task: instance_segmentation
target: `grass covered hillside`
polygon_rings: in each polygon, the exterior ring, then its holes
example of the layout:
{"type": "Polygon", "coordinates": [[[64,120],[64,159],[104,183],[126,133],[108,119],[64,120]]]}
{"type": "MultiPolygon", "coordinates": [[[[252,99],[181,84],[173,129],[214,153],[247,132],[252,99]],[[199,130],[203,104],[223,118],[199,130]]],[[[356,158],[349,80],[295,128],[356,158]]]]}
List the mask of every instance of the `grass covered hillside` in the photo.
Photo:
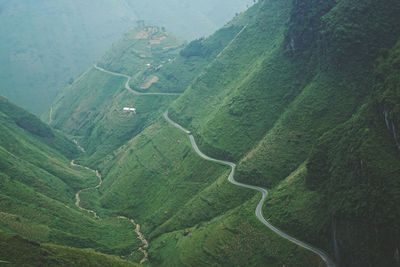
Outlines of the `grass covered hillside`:
{"type": "MultiPolygon", "coordinates": [[[[229,168],[203,159],[195,153],[187,135],[169,124],[161,115],[168,109],[171,118],[191,131],[203,152],[211,157],[237,162],[235,178],[243,182],[268,188],[270,193],[263,209],[265,219],[287,233],[324,251],[340,266],[399,266],[398,206],[399,192],[399,79],[400,3],[394,0],[374,1],[362,0],[321,1],[317,0],[265,0],[259,2],[210,37],[191,42],[171,58],[170,50],[149,57],[134,50],[141,45],[137,37],[124,41],[108,54],[101,66],[117,72],[129,71],[131,86],[141,92],[182,92],[181,96],[128,94],[123,77],[93,69],[79,81],[65,90],[53,107],[51,119],[53,125],[79,138],[88,151],[81,159],[100,167],[104,176],[104,187],[86,197],[97,209],[136,218],[150,242],[149,266],[324,266],[323,261],[316,255],[280,237],[259,222],[253,213],[261,197],[253,191],[239,188],[228,182],[229,168]],[[138,115],[129,117],[117,111],[131,102],[138,108],[138,115]],[[160,61],[161,68],[152,68],[160,61]],[[133,50],[126,49],[131,41],[133,50]]],[[[150,34],[147,38],[160,38],[150,34]]]]}
{"type": "MultiPolygon", "coordinates": [[[[44,263],[54,267],[59,260],[65,265],[73,259],[63,261],[62,258],[75,257],[76,262],[82,261],[86,254],[95,263],[106,257],[94,252],[50,245],[42,246],[38,243],[49,243],[79,248],[90,248],[101,252],[122,256],[129,255],[139,244],[130,222],[111,217],[96,220],[89,214],[80,210],[75,207],[75,195],[77,191],[97,184],[97,177],[90,171],[70,165],[71,158],[78,156],[78,150],[73,143],[44,124],[37,118],[12,104],[8,100],[0,98],[0,205],[0,240],[1,246],[15,242],[16,247],[12,247],[14,253],[8,253],[9,249],[2,249],[1,260],[9,261],[16,266],[29,265],[30,260],[44,263]],[[21,257],[23,253],[19,249],[30,251],[29,247],[33,247],[32,254],[27,254],[21,257]]],[[[112,263],[112,257],[107,259],[112,263]]]]}
{"type": "MultiPolygon", "coordinates": [[[[192,150],[186,136],[167,124],[159,115],[169,107],[160,105],[149,114],[155,117],[144,131],[123,122],[119,125],[115,124],[117,116],[102,116],[104,108],[104,100],[114,106],[123,107],[131,98],[137,102],[142,98],[148,99],[148,107],[153,107],[157,100],[170,101],[167,96],[138,96],[122,93],[126,79],[95,70],[91,71],[61,95],[52,112],[52,125],[76,135],[81,131],[81,143],[87,150],[87,156],[82,156],[83,160],[88,159],[91,164],[101,163],[105,179],[99,194],[89,193],[82,196],[84,201],[96,206],[96,210],[110,210],[136,219],[142,226],[145,235],[155,242],[151,247],[150,264],[168,266],[180,264],[180,250],[176,250],[174,255],[163,252],[178,239],[185,238],[200,229],[204,229],[204,234],[198,235],[198,247],[187,247],[189,253],[184,261],[186,265],[209,264],[215,261],[224,262],[219,257],[220,253],[226,253],[231,257],[236,253],[242,265],[253,257],[250,244],[247,250],[239,251],[239,247],[228,245],[221,251],[218,243],[211,242],[210,247],[204,243],[210,233],[224,229],[218,236],[227,243],[236,242],[251,233],[248,239],[250,243],[255,242],[261,251],[266,251],[269,245],[288,249],[267,252],[270,264],[290,263],[294,265],[299,260],[306,265],[316,265],[319,261],[317,257],[275,236],[253,218],[254,228],[247,221],[248,215],[252,213],[254,202],[253,193],[236,188],[227,182],[228,170],[221,166],[206,162],[198,157],[192,150]],[[125,129],[137,130],[139,134],[132,134],[129,142],[118,140],[120,146],[110,147],[105,146],[116,132],[125,129]],[[91,133],[101,133],[95,138],[80,130],[88,126],[84,122],[81,127],[75,123],[85,117],[88,125],[93,124],[91,133]],[[108,136],[97,130],[106,118],[111,130],[108,136]],[[236,232],[243,227],[250,228],[242,235],[237,237],[236,232]],[[109,150],[102,155],[98,154],[103,147],[109,150]],[[222,221],[210,222],[221,215],[222,221]],[[75,107],[76,112],[70,113],[70,106],[75,107]],[[199,253],[194,260],[192,252],[199,253]],[[94,110],[82,112],[90,107],[94,110]],[[289,260],[289,255],[297,255],[289,260]],[[97,115],[101,120],[93,119],[97,115]],[[225,214],[230,210],[229,216],[225,214]],[[225,229],[225,224],[230,225],[225,229]],[[212,250],[212,255],[207,253],[212,250]],[[91,161],[96,157],[97,161],[91,161]]],[[[174,85],[173,93],[183,91],[201,73],[206,72],[214,60],[221,57],[224,52],[231,47],[244,31],[248,23],[265,15],[259,12],[259,6],[256,6],[227,25],[209,38],[196,40],[179,52],[172,61],[166,64],[158,71],[153,69],[143,74],[160,75],[160,81],[149,88],[149,92],[168,92],[169,84],[174,85]],[[173,84],[173,79],[178,80],[177,84],[173,84]]],[[[136,54],[117,50],[109,53],[100,66],[115,71],[127,70],[129,60],[117,60],[122,55],[130,55],[133,63],[140,59],[136,54]]],[[[141,92],[147,92],[134,86],[136,77],[143,75],[140,68],[134,72],[131,87],[141,92]]],[[[131,119],[143,122],[141,113],[144,106],[138,106],[138,113],[131,119]]],[[[254,265],[264,261],[265,254],[260,253],[258,257],[252,260],[254,265]]],[[[140,47],[141,41],[132,40],[133,48],[140,47]]],[[[123,40],[116,48],[125,46],[123,40]]]]}
{"type": "Polygon", "coordinates": [[[0,255],[1,259],[0,261],[1,265],[8,266],[63,266],[67,267],[72,266],[104,266],[129,267],[140,266],[137,264],[123,260],[117,257],[98,253],[92,250],[85,250],[48,244],[41,244],[24,239],[18,236],[7,234],[0,232],[0,244],[1,250],[0,255]]]}
{"type": "MultiPolygon", "coordinates": [[[[61,92],[48,114],[50,124],[76,138],[87,151],[87,155],[89,164],[98,163],[108,156],[112,156],[112,152],[145,128],[152,121],[160,115],[167,106],[177,96],[137,96],[125,88],[127,78],[111,74],[92,66],[81,78],[61,92]],[[123,107],[133,107],[137,108],[137,114],[123,113],[123,107]]],[[[146,84],[153,76],[146,76],[146,71],[151,68],[156,68],[166,60],[177,56],[181,45],[179,41],[161,28],[148,26],[143,26],[129,33],[107,53],[98,65],[104,69],[132,76],[134,81],[140,81],[138,84],[146,84]]],[[[139,87],[131,86],[136,90],[140,91],[139,87]]],[[[147,93],[146,89],[141,90],[147,93]]]]}
{"type": "Polygon", "coordinates": [[[115,71],[115,72],[140,75],[140,70],[145,67],[157,67],[165,62],[169,59],[175,58],[178,52],[177,51],[183,44],[174,36],[166,31],[164,27],[149,26],[144,23],[139,24],[137,28],[125,34],[122,39],[115,43],[112,47],[103,57],[98,64],[107,69],[115,71]]]}
{"type": "MultiPolygon", "coordinates": [[[[397,225],[396,215],[385,208],[383,203],[395,203],[400,193],[396,188],[398,157],[395,106],[391,100],[390,109],[383,104],[377,105],[372,113],[368,103],[379,100],[380,96],[390,94],[392,99],[397,99],[398,91],[392,74],[385,78],[387,74],[397,71],[395,53],[385,52],[394,46],[400,34],[398,13],[400,6],[396,1],[375,2],[365,1],[326,1],[322,4],[317,1],[298,1],[293,5],[288,3],[289,24],[283,24],[283,35],[272,49],[267,47],[268,42],[263,41],[264,52],[268,57],[248,74],[229,89],[229,83],[220,85],[221,80],[212,77],[225,77],[234,74],[238,63],[223,69],[223,56],[212,65],[222,72],[213,71],[200,77],[173,106],[174,116],[197,134],[204,151],[222,158],[239,160],[238,175],[242,181],[272,187],[271,205],[266,206],[265,213],[271,215],[271,219],[295,235],[331,251],[338,263],[344,266],[395,266],[396,259],[397,227],[390,229],[389,225],[397,225]],[[354,122],[365,124],[376,116],[375,133],[369,133],[375,145],[363,148],[365,155],[380,161],[371,164],[380,169],[373,172],[366,168],[367,177],[357,170],[357,164],[366,164],[367,159],[362,160],[355,148],[368,141],[362,138],[361,130],[354,130],[354,122]],[[329,179],[323,188],[316,190],[304,182],[309,177],[320,180],[329,179]],[[390,82],[392,93],[385,93],[377,88],[390,82]],[[385,63],[384,67],[377,67],[383,55],[391,64],[385,63]],[[372,228],[379,232],[374,235],[368,235],[372,228]],[[385,157],[374,155],[381,150],[385,157]],[[380,184],[377,190],[371,179],[380,184]],[[383,188],[393,188],[389,194],[383,188]],[[349,235],[355,228],[359,230],[349,235]],[[364,180],[362,186],[359,179],[364,180]]],[[[284,10],[282,1],[264,1],[264,8],[268,11],[284,10]]],[[[239,57],[242,43],[226,60],[239,57]]],[[[251,30],[251,25],[243,33],[243,43],[256,35],[246,36],[246,32],[251,30]]],[[[249,67],[237,73],[246,73],[249,67]]],[[[240,36],[236,42],[240,44],[240,36]]]]}
{"type": "Polygon", "coordinates": [[[86,159],[89,164],[99,164],[105,157],[113,157],[113,152],[148,126],[165,111],[170,103],[178,97],[177,95],[157,95],[159,93],[169,93],[178,94],[184,90],[190,83],[239,32],[243,26],[241,21],[238,19],[220,30],[208,39],[202,39],[195,41],[182,50],[182,44],[173,36],[160,27],[142,25],[137,29],[126,34],[120,42],[116,43],[98,64],[103,69],[131,76],[129,86],[140,93],[156,95],[136,95],[125,88],[127,78],[110,74],[95,68],[90,69],[70,86],[66,87],[61,93],[46,116],[51,125],[77,139],[86,150],[86,159]],[[189,47],[199,45],[208,51],[206,55],[200,55],[189,47]],[[122,112],[123,107],[134,107],[138,110],[136,115],[122,112]]]}

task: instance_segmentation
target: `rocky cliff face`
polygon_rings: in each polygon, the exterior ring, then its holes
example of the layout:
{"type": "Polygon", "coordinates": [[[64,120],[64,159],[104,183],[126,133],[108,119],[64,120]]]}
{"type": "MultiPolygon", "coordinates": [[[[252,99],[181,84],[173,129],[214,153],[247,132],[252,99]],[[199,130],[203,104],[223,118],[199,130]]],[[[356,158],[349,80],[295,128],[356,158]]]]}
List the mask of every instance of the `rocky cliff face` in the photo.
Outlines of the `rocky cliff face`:
{"type": "Polygon", "coordinates": [[[374,69],[375,77],[373,91],[358,112],[348,121],[329,132],[322,138],[314,149],[308,164],[309,174],[307,180],[309,188],[325,194],[325,202],[329,204],[333,218],[329,226],[332,233],[331,239],[335,256],[339,266],[399,266],[399,254],[398,250],[400,241],[399,235],[400,211],[397,205],[399,198],[400,175],[399,170],[400,162],[398,126],[399,108],[398,104],[400,83],[398,76],[399,43],[377,60],[377,65],[374,69]]]}
{"type": "Polygon", "coordinates": [[[294,2],[285,42],[285,49],[294,55],[309,55],[316,51],[312,51],[320,48],[321,44],[322,17],[330,11],[335,6],[336,2],[335,0],[295,0],[294,2]]]}

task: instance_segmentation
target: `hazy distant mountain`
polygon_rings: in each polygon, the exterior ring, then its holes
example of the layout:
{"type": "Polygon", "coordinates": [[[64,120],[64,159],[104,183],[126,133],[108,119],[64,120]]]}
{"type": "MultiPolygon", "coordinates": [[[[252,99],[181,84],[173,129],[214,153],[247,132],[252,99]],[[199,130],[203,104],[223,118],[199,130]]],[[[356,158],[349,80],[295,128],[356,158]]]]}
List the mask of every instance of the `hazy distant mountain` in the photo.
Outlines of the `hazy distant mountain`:
{"type": "Polygon", "coordinates": [[[202,36],[209,35],[229,21],[237,13],[243,10],[253,2],[253,0],[204,0],[200,1],[190,0],[154,0],[150,1],[136,0],[126,0],[126,2],[136,12],[136,16],[140,17],[146,20],[151,24],[165,26],[172,32],[179,37],[189,40],[197,38],[202,36]]]}
{"type": "Polygon", "coordinates": [[[135,22],[139,19],[165,26],[171,31],[183,39],[188,39],[209,34],[223,24],[238,11],[244,9],[249,0],[190,1],[163,1],[157,0],[149,1],[127,0],[64,0],[48,1],[24,0],[20,1],[8,0],[0,0],[0,35],[2,39],[0,46],[0,95],[4,95],[29,110],[39,114],[46,110],[59,89],[63,87],[99,57],[115,41],[119,39],[122,34],[135,26],[135,22]]]}

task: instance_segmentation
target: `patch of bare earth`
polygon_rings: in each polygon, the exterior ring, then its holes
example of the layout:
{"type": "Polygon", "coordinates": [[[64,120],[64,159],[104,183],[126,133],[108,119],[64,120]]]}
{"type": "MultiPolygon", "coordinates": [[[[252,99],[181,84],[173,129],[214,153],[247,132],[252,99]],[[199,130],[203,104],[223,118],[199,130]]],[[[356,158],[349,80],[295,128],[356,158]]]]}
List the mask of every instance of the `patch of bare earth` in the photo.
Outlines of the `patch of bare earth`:
{"type": "Polygon", "coordinates": [[[161,44],[162,41],[166,39],[166,36],[158,36],[153,38],[149,41],[151,45],[156,45],[161,44]]]}
{"type": "Polygon", "coordinates": [[[159,78],[157,76],[153,75],[149,77],[140,87],[140,89],[144,89],[142,90],[148,89],[154,84],[158,82],[159,80],[159,78]]]}
{"type": "Polygon", "coordinates": [[[149,37],[149,33],[147,31],[143,30],[139,32],[135,35],[135,39],[148,39],[149,37]]]}

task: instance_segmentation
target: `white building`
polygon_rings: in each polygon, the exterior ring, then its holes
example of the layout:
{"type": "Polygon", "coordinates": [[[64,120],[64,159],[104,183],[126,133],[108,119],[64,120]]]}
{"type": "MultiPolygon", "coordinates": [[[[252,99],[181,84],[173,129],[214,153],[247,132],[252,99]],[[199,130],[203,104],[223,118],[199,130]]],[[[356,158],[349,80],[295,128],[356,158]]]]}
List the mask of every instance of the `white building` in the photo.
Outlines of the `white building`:
{"type": "Polygon", "coordinates": [[[128,113],[132,113],[136,114],[136,109],[135,108],[125,107],[124,106],[123,111],[128,113]]]}

